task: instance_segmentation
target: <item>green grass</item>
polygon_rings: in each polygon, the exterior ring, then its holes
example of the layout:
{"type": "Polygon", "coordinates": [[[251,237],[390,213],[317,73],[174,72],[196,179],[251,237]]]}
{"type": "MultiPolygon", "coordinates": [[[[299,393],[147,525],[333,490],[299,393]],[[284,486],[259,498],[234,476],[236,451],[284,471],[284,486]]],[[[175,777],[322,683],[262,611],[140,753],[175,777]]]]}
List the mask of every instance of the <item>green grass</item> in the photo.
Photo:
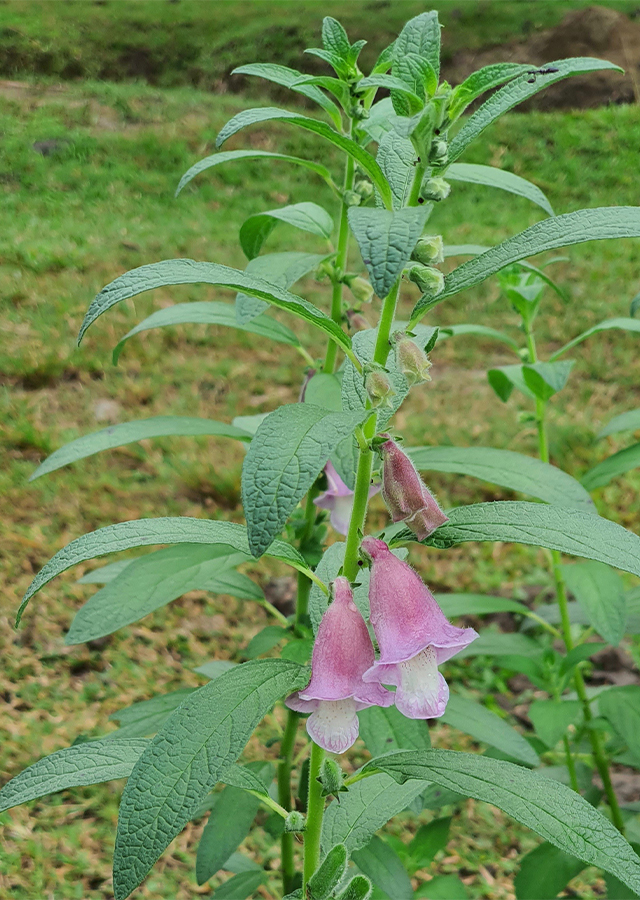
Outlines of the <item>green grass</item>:
{"type": "MultiPolygon", "coordinates": [[[[194,90],[90,83],[57,91],[39,83],[0,98],[0,187],[5,214],[0,243],[0,327],[7,338],[0,352],[1,473],[0,537],[9,550],[0,583],[3,595],[0,691],[4,700],[0,765],[9,778],[35,758],[71,743],[79,733],[99,735],[112,711],[155,693],[202,682],[189,670],[211,657],[234,658],[267,620],[263,610],[197,592],[96,645],[68,648],[62,642],[73,612],[92,591],[73,582],[80,569],[55,582],[35,597],[19,632],[10,625],[22,592],[41,565],[71,538],[111,522],[156,515],[208,515],[239,520],[238,494],[242,450],[221,440],[165,439],[112,451],[27,485],[36,463],[63,442],[107,424],[96,419],[99,401],[111,400],[115,420],[173,412],[229,420],[235,415],[269,410],[297,398],[301,370],[295,352],[231,333],[197,326],[153,332],[129,342],[117,369],[110,364],[111,347],[138,319],[161,304],[231,295],[196,286],[154,292],[112,311],[92,327],[80,351],[73,342],[88,302],[100,287],[128,268],[162,258],[186,256],[244,266],[235,236],[248,213],[306,199],[332,205],[327,189],[284,164],[254,163],[242,170],[231,165],[199,178],[175,201],[172,190],[186,167],[212,150],[213,135],[243,103],[242,98],[220,97],[194,90]],[[34,141],[63,140],[51,157],[35,153],[34,141]]],[[[634,172],[640,138],[640,109],[618,107],[581,113],[513,115],[488,131],[486,143],[468,154],[468,161],[499,163],[540,184],[559,213],[587,206],[637,203],[634,172]]],[[[119,784],[76,790],[2,815],[5,841],[0,859],[0,898],[111,897],[109,875],[119,784]]],[[[415,393],[396,421],[411,443],[487,444],[535,453],[535,434],[517,423],[518,400],[500,404],[486,385],[485,368],[509,361],[499,345],[461,339],[441,344],[432,355],[434,383],[415,393]]],[[[576,368],[568,389],[554,403],[551,421],[553,460],[577,475],[602,457],[606,448],[591,441],[596,428],[617,412],[639,405],[636,339],[609,333],[575,350],[576,368]]],[[[572,300],[566,307],[549,293],[539,316],[539,346],[543,355],[580,330],[607,316],[625,315],[637,285],[637,242],[623,241],[574,246],[553,270],[572,300]]],[[[467,871],[473,897],[508,898],[518,855],[536,842],[529,832],[470,802],[455,817],[452,855],[439,858],[438,871],[467,871]]],[[[549,583],[544,552],[520,547],[469,545],[416,558],[432,589],[495,592],[515,597],[549,583]]],[[[494,243],[539,220],[539,212],[527,203],[487,189],[456,185],[451,199],[431,220],[448,242],[494,243]]],[[[202,822],[176,839],[137,897],[189,898],[196,894],[192,860],[202,822]]],[[[492,282],[437,308],[431,319],[434,324],[471,321],[514,330],[517,322],[492,282]]],[[[637,530],[637,472],[595,494],[600,512],[637,530]]],[[[304,157],[315,152],[311,137],[280,127],[265,126],[240,135],[233,146],[275,147],[304,157]]],[[[446,506],[512,496],[474,481],[442,475],[430,482],[446,506]]],[[[472,688],[498,694],[504,685],[481,660],[462,664],[454,670],[472,688]]],[[[270,236],[266,250],[316,246],[314,238],[280,227],[270,236]]],[[[436,725],[433,738],[439,746],[470,747],[468,739],[436,725]]],[[[327,309],[327,287],[309,278],[299,290],[327,309]]],[[[600,883],[593,874],[575,883],[581,897],[597,897],[600,883]]],[[[316,354],[323,348],[311,331],[285,316],[316,354]]],[[[327,145],[322,148],[323,161],[338,173],[341,162],[327,145]]],[[[260,830],[249,848],[260,852],[266,840],[260,830]]],[[[268,719],[262,735],[274,735],[277,725],[268,719]]],[[[379,500],[371,524],[383,522],[379,500]]],[[[264,583],[265,569],[253,566],[252,573],[264,583]]],[[[255,740],[248,749],[249,759],[261,752],[255,740]]],[[[403,311],[411,309],[411,290],[407,288],[403,311]]],[[[609,451],[624,444],[609,438],[609,451]]]]}

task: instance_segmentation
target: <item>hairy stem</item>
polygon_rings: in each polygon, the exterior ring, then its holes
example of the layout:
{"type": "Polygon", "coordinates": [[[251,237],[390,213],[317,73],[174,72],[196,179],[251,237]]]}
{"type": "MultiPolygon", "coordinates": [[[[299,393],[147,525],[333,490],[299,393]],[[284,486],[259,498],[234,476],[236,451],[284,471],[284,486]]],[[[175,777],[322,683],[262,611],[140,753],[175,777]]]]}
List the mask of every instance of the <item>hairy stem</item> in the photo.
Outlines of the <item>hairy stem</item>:
{"type": "Polygon", "coordinates": [[[419,199],[423,180],[426,168],[426,164],[421,161],[416,163],[414,177],[410,193],[407,204],[407,206],[417,206],[419,199]]]}
{"type": "MultiPolygon", "coordinates": [[[[292,761],[298,723],[298,714],[292,710],[288,710],[285,729],[280,748],[280,756],[277,774],[278,800],[281,807],[286,811],[290,811],[292,807],[291,794],[291,775],[292,761]]],[[[294,834],[284,832],[281,837],[281,865],[283,889],[284,894],[289,893],[293,888],[295,873],[294,844],[294,834]]]]}
{"type": "MultiPolygon", "coordinates": [[[[340,211],[340,217],[337,250],[335,265],[338,277],[334,277],[332,286],[331,317],[338,325],[342,323],[342,291],[343,285],[339,278],[343,277],[347,264],[349,232],[348,220],[347,216],[348,210],[347,203],[342,199],[340,211]]],[[[327,348],[323,369],[324,373],[334,373],[337,353],[337,344],[333,341],[329,341],[327,348]]],[[[346,160],[344,183],[344,191],[352,190],[354,179],[354,161],[350,155],[346,160]]]]}
{"type": "Polygon", "coordinates": [[[312,742],[309,770],[308,802],[306,828],[304,834],[303,897],[308,882],[318,865],[320,857],[320,843],[325,800],[322,796],[322,786],[318,780],[324,756],[324,750],[318,745],[312,742]]]}

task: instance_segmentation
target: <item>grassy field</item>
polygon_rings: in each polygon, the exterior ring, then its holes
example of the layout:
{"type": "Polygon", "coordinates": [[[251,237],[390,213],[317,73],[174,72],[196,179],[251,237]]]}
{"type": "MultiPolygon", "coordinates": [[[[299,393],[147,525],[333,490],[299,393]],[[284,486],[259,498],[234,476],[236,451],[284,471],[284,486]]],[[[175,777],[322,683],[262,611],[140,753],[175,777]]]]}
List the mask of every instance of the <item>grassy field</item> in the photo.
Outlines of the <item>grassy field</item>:
{"type": "MultiPolygon", "coordinates": [[[[112,522],[157,515],[215,516],[239,521],[240,448],[218,439],[164,439],[114,450],[27,485],[36,463],[67,440],[113,422],[170,412],[228,420],[238,414],[266,411],[296,399],[301,379],[298,356],[237,333],[194,326],[148,333],[127,345],[117,369],[110,364],[110,351],[120,336],[153,308],[188,299],[232,298],[200,286],[159,291],[117,308],[93,327],[79,351],[73,344],[84,311],[96,291],[119,273],[143,263],[178,255],[244,266],[235,235],[247,214],[302,200],[333,204],[327,190],[295,169],[268,163],[224,167],[192,184],[177,201],[172,198],[177,179],[189,165],[209,152],[222,122],[243,106],[243,97],[216,96],[190,88],[164,88],[91,82],[60,88],[42,83],[4,89],[0,101],[0,187],[5,215],[0,241],[0,328],[6,337],[0,350],[1,494],[0,541],[7,549],[2,580],[1,769],[8,778],[33,759],[67,745],[79,734],[95,736],[111,728],[106,717],[120,707],[178,687],[203,683],[191,670],[211,657],[239,659],[249,638],[268,622],[265,612],[228,598],[196,593],[101,642],[69,649],[62,641],[74,611],[92,591],[74,582],[82,567],[37,594],[18,633],[11,624],[21,594],[42,564],[71,538],[112,522]],[[58,142],[46,157],[33,146],[40,141],[58,142]]],[[[487,133],[487,141],[465,159],[502,165],[537,182],[560,213],[586,206],[637,203],[636,162],[640,136],[640,109],[619,107],[581,113],[512,115],[487,133]]],[[[1,815],[4,842],[0,865],[0,898],[110,898],[110,865],[120,784],[68,792],[1,815]]],[[[444,342],[433,352],[433,383],[415,396],[396,421],[411,443],[484,444],[535,453],[533,428],[517,424],[518,399],[502,405],[486,385],[485,369],[510,361],[497,344],[460,338],[444,342]]],[[[554,406],[551,421],[553,460],[577,476],[607,452],[593,441],[594,432],[615,413],[640,405],[636,340],[610,332],[578,348],[571,384],[554,406]]],[[[542,356],[599,319],[628,313],[629,300],[638,291],[637,242],[623,241],[574,246],[552,270],[571,298],[567,306],[549,293],[540,315],[539,345],[542,356]]],[[[462,871],[474,898],[510,899],[518,857],[538,840],[491,809],[469,801],[455,814],[451,849],[438,857],[437,872],[462,871]]],[[[433,590],[486,591],[519,598],[548,583],[544,553],[519,547],[468,545],[415,557],[433,590]]],[[[431,221],[449,243],[494,243],[539,220],[535,206],[479,187],[455,185],[453,198],[431,221]]],[[[213,889],[194,885],[193,860],[202,823],[190,825],[165,854],[137,897],[189,898],[213,889]]],[[[514,330],[517,322],[493,281],[436,309],[430,324],[473,322],[514,330]]],[[[595,493],[600,512],[637,529],[638,472],[595,493]]],[[[239,136],[233,146],[272,147],[306,157],[315,152],[311,137],[267,125],[239,136]]],[[[513,496],[474,481],[442,475],[430,481],[445,506],[513,496]]],[[[456,666],[458,677],[495,695],[506,687],[484,659],[456,666]]],[[[269,239],[270,250],[315,248],[314,239],[281,227],[269,239]]],[[[578,897],[602,897],[602,882],[590,871],[574,883],[578,897]]],[[[441,725],[432,730],[436,746],[470,747],[469,740],[441,725]]],[[[327,287],[308,278],[299,291],[326,309],[327,287]]],[[[263,851],[268,841],[260,830],[247,848],[263,851]]],[[[340,159],[323,146],[323,161],[339,171],[340,159]]],[[[323,348],[296,323],[314,355],[323,348]]],[[[261,582],[283,570],[254,570],[261,582]]],[[[267,859],[276,864],[277,846],[268,845],[267,859]]],[[[246,751],[249,759],[260,754],[255,740],[246,751]]],[[[269,719],[263,734],[273,734],[278,724],[269,719]]],[[[408,289],[402,305],[407,312],[413,298],[408,289]]],[[[405,835],[415,824],[401,820],[405,835]]],[[[624,444],[608,440],[608,452],[624,444]]]]}

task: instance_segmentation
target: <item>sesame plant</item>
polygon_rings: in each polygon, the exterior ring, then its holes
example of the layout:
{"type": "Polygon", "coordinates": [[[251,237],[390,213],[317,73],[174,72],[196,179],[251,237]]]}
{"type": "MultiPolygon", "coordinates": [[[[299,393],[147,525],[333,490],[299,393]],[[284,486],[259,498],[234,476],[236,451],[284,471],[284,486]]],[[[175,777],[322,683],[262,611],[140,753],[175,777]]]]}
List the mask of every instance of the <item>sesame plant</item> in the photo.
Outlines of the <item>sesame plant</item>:
{"type": "MultiPolygon", "coordinates": [[[[134,548],[167,544],[166,548],[107,566],[83,579],[103,585],[77,613],[66,640],[75,644],[114,632],[196,587],[264,605],[274,621],[251,640],[244,663],[214,660],[199,668],[209,683],[139,703],[116,714],[120,729],[56,752],[26,769],[0,791],[2,809],[73,786],[125,778],[113,858],[116,900],[132,894],[186,823],[209,812],[195,861],[198,884],[223,871],[234,873],[214,896],[247,898],[273,875],[237,850],[262,808],[269,814],[266,833],[280,842],[281,896],[308,898],[465,897],[467,888],[457,876],[437,876],[416,887],[415,877],[448,842],[448,817],[421,824],[410,844],[375,834],[399,812],[442,809],[469,797],[492,804],[543,838],[542,851],[518,873],[518,897],[534,897],[541,871],[567,874],[557,891],[585,865],[598,866],[621,891],[640,893],[640,860],[628,840],[609,776],[609,753],[584,691],[580,667],[595,645],[576,638],[567,614],[566,574],[582,565],[640,574],[640,538],[597,514],[584,486],[548,462],[544,406],[568,370],[565,364],[538,361],[531,326],[540,295],[538,270],[507,268],[537,253],[579,242],[640,236],[640,208],[610,207],[555,215],[542,191],[526,180],[499,169],[457,162],[467,148],[500,115],[561,78],[615,67],[602,59],[566,59],[535,67],[512,63],[481,68],[455,88],[440,79],[440,27],[434,11],[410,20],[365,77],[357,65],[363,42],[353,43],[332,17],[322,23],[322,48],[312,50],[334,73],[312,77],[275,64],[246,65],[236,71],[282,84],[319,106],[318,116],[272,107],[242,111],[221,128],[215,152],[185,173],[177,190],[211,167],[255,158],[301,166],[333,190],[335,210],[306,202],[254,213],[241,227],[240,242],[249,262],[243,271],[214,262],[172,259],[137,267],[106,286],[90,305],[78,338],[111,306],[157,287],[201,283],[236,292],[235,304],[217,301],[182,303],[156,311],[124,336],[113,351],[116,359],[129,339],[144,330],[194,321],[232,327],[294,347],[301,354],[301,401],[228,423],[186,416],[149,418],[116,425],[67,444],[43,462],[34,477],[111,447],[155,436],[210,435],[243,442],[242,500],[245,524],[205,518],[171,517],[121,522],[82,536],[57,553],[34,578],[19,609],[18,623],[30,599],[55,576],[83,561],[134,548]],[[450,624],[447,614],[492,612],[499,599],[465,595],[435,598],[406,559],[416,546],[443,549],[468,541],[516,542],[550,549],[562,629],[525,607],[517,610],[565,640],[562,654],[540,635],[528,675],[550,693],[553,715],[532,716],[539,736],[526,738],[497,714],[448,686],[438,667],[457,654],[488,653],[482,634],[450,624]],[[485,448],[407,448],[393,427],[393,416],[410,392],[428,390],[430,355],[437,366],[438,338],[487,329],[463,324],[438,331],[436,307],[499,273],[526,327],[521,359],[507,378],[535,400],[541,458],[485,448]],[[443,260],[470,250],[451,246],[427,224],[456,181],[471,181],[527,197],[549,215],[538,223],[442,274],[443,260]],[[344,171],[339,177],[319,161],[262,150],[219,150],[228,139],[249,126],[274,121],[305,129],[345,153],[344,171]],[[529,495],[534,500],[481,503],[443,511],[419,474],[419,468],[476,475],[529,495]],[[266,556],[297,572],[296,613],[284,617],[237,566],[266,556]],[[487,754],[431,749],[427,720],[442,719],[494,748],[487,754]],[[319,253],[263,253],[268,236],[280,222],[317,236],[319,253]],[[296,282],[313,271],[331,286],[326,311],[291,291],[296,282]],[[262,743],[279,747],[277,766],[242,757],[256,727],[262,743]],[[382,533],[367,531],[368,502],[379,490],[391,520],[382,533]],[[601,773],[604,798],[575,774],[585,759],[601,773]],[[407,320],[400,314],[401,287],[411,281],[421,293],[407,320]],[[368,752],[355,770],[344,757],[360,735],[368,752]],[[271,305],[306,324],[298,333],[268,314],[271,305]],[[379,312],[376,327],[365,327],[362,305],[379,312]],[[494,92],[467,118],[464,111],[487,91],[494,92]],[[569,776],[557,778],[557,743],[569,776]],[[562,567],[562,552],[589,561],[562,567]],[[565,696],[573,684],[578,700],[565,696]]],[[[606,591],[585,606],[591,627],[611,641],[620,603],[606,591]]]]}

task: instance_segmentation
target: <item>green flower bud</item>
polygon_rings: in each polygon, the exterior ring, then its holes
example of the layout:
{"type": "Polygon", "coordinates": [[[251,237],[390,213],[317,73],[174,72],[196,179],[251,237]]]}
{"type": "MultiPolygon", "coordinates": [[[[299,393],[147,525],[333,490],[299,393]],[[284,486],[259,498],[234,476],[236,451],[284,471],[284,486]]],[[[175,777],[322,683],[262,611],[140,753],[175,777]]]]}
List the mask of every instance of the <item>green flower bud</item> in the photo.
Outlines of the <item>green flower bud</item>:
{"type": "Polygon", "coordinates": [[[395,345],[396,359],[398,367],[405,377],[410,386],[430,381],[429,369],[432,365],[424,351],[404,332],[396,332],[392,339],[395,345]]]}
{"type": "Polygon", "coordinates": [[[425,200],[429,200],[438,202],[444,200],[449,196],[451,188],[450,184],[443,177],[435,177],[427,179],[423,184],[421,191],[421,197],[425,200]]]}
{"type": "Polygon", "coordinates": [[[308,897],[312,900],[324,900],[332,894],[344,876],[348,861],[348,852],[345,844],[339,844],[332,848],[309,880],[307,886],[308,897]]]}
{"type": "Polygon", "coordinates": [[[444,274],[439,270],[430,266],[418,265],[414,265],[407,272],[409,279],[417,285],[423,294],[431,298],[438,296],[444,289],[444,274]]]}
{"type": "Polygon", "coordinates": [[[351,108],[350,116],[357,121],[367,120],[370,116],[369,111],[359,104],[351,108]]]}
{"type": "Polygon", "coordinates": [[[440,166],[446,163],[448,156],[448,144],[446,140],[440,139],[435,139],[432,143],[429,155],[429,164],[440,166]]]}
{"type": "Polygon", "coordinates": [[[517,414],[517,421],[521,424],[534,424],[537,420],[536,414],[528,411],[519,411],[517,414]]]}
{"type": "Polygon", "coordinates": [[[367,373],[365,380],[365,387],[369,398],[374,408],[384,406],[392,409],[394,405],[391,398],[396,394],[388,377],[383,370],[375,369],[367,373]]]}
{"type": "Polygon", "coordinates": [[[374,291],[372,285],[365,279],[359,276],[347,276],[343,279],[356,300],[361,303],[367,303],[372,300],[374,291]]]}
{"type": "Polygon", "coordinates": [[[305,816],[300,812],[292,809],[288,814],[284,822],[284,829],[285,833],[299,833],[304,831],[306,826],[306,821],[305,816]]]}
{"type": "Polygon", "coordinates": [[[373,196],[374,190],[373,186],[371,182],[363,179],[356,182],[354,186],[355,192],[359,194],[363,200],[368,200],[373,196]]]}
{"type": "Polygon", "coordinates": [[[344,778],[343,773],[338,763],[333,759],[325,757],[317,780],[322,784],[322,796],[336,795],[341,792],[349,790],[344,785],[344,778]]]}
{"type": "Polygon", "coordinates": [[[362,198],[360,194],[352,190],[348,190],[343,193],[343,199],[345,204],[349,207],[358,206],[361,204],[362,198]]]}
{"type": "Polygon", "coordinates": [[[444,249],[442,235],[436,235],[434,236],[422,236],[418,241],[410,258],[425,265],[436,265],[444,262],[444,249]]]}

